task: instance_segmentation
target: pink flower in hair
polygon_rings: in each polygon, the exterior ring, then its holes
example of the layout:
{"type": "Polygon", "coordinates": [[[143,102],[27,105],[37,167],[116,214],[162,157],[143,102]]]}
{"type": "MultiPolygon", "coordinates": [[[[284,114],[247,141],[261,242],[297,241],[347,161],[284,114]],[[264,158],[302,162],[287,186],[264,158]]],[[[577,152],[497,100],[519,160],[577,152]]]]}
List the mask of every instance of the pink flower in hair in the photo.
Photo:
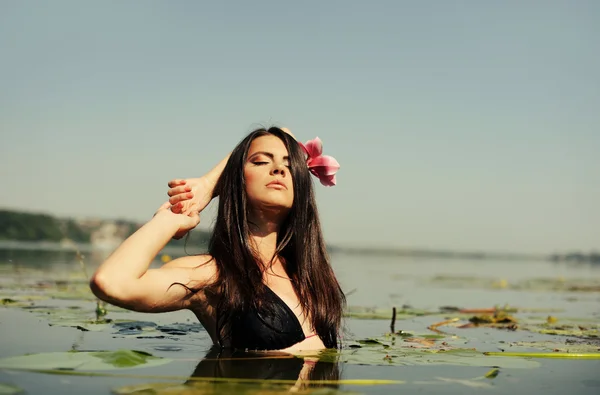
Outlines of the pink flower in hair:
{"type": "Polygon", "coordinates": [[[322,154],[323,148],[321,140],[317,137],[314,139],[309,141],[305,144],[299,143],[308,156],[307,159],[307,164],[311,173],[317,177],[323,186],[332,186],[336,185],[335,173],[339,170],[340,166],[336,159],[331,156],[325,155],[322,154]]]}

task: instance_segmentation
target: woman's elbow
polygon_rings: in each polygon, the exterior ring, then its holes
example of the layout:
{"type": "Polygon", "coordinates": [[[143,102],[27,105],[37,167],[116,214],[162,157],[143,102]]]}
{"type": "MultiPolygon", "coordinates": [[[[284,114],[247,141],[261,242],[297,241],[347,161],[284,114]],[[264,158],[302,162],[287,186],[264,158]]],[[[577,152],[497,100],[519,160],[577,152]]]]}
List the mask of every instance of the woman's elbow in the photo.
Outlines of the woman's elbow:
{"type": "Polygon", "coordinates": [[[96,297],[106,302],[113,303],[119,299],[124,298],[119,289],[118,283],[113,279],[112,279],[101,272],[96,272],[90,280],[89,285],[92,292],[96,297]]]}

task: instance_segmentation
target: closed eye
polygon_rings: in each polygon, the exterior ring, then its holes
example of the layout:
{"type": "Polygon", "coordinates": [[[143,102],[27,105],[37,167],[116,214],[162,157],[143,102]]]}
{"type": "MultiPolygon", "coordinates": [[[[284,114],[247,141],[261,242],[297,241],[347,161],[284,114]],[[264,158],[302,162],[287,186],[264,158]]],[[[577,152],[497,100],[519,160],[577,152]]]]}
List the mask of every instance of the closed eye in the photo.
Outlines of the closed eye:
{"type": "Polygon", "coordinates": [[[263,165],[268,164],[268,162],[260,161],[257,161],[253,162],[253,164],[257,165],[261,166],[259,165],[263,165]]]}

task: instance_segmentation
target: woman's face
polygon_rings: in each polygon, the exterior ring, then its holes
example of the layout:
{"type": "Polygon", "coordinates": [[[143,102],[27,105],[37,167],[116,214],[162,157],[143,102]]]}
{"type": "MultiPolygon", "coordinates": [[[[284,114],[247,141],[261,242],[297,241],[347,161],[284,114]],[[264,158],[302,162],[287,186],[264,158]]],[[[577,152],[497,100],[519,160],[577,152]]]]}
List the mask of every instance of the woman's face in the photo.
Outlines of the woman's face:
{"type": "Polygon", "coordinates": [[[250,205],[255,208],[282,209],[287,211],[292,207],[294,194],[293,185],[289,165],[288,152],[282,140],[272,134],[255,138],[250,146],[244,166],[244,174],[246,185],[246,192],[250,205]]]}

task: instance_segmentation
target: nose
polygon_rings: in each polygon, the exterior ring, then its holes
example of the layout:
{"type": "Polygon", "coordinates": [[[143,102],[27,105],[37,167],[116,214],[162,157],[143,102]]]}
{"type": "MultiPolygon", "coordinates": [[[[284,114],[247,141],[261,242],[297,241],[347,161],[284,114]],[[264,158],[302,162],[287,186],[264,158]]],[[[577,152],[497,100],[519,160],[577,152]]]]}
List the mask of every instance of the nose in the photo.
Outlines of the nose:
{"type": "Polygon", "coordinates": [[[282,164],[275,164],[272,171],[272,174],[277,175],[285,176],[286,172],[285,169],[287,168],[282,164]]]}

